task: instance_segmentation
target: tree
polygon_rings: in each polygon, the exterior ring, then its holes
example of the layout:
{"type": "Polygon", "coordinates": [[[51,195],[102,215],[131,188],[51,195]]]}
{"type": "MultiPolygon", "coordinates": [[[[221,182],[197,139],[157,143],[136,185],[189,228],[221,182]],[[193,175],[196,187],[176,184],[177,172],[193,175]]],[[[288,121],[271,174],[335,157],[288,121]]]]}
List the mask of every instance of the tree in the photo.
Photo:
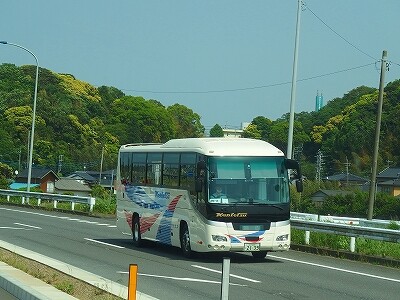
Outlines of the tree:
{"type": "Polygon", "coordinates": [[[210,130],[210,137],[223,137],[224,135],[223,129],[222,128],[219,124],[215,124],[210,130]]]}
{"type": "Polygon", "coordinates": [[[263,141],[268,141],[269,136],[271,129],[272,124],[273,122],[269,119],[262,116],[257,116],[259,117],[254,118],[251,124],[255,125],[258,131],[261,136],[260,139],[265,140],[263,141]]]}
{"type": "Polygon", "coordinates": [[[258,131],[258,126],[252,123],[251,124],[247,126],[247,127],[243,132],[242,136],[245,138],[261,139],[262,138],[262,134],[261,133],[259,129],[258,131]]]}
{"type": "Polygon", "coordinates": [[[0,162],[0,188],[3,189],[7,189],[9,185],[9,180],[13,175],[12,168],[6,164],[0,162]]]}
{"type": "Polygon", "coordinates": [[[175,138],[181,138],[200,137],[204,136],[204,127],[200,121],[200,116],[192,110],[183,105],[179,104],[175,104],[168,107],[167,110],[172,117],[174,126],[175,134],[175,138]]]}

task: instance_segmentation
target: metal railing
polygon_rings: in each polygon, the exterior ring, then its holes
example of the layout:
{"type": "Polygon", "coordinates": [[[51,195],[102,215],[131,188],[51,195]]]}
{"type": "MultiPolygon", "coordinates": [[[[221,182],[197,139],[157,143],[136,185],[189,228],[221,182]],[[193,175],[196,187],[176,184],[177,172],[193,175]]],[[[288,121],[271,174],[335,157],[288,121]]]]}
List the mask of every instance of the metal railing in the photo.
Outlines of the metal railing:
{"type": "Polygon", "coordinates": [[[384,220],[367,220],[360,218],[353,218],[330,216],[321,216],[317,215],[292,212],[291,215],[291,226],[294,228],[305,231],[305,242],[308,246],[310,237],[310,232],[321,232],[331,234],[341,235],[350,237],[350,251],[355,252],[355,238],[360,237],[370,239],[396,243],[400,243],[400,230],[387,229],[383,228],[393,222],[400,225],[400,222],[384,220]]]}
{"type": "Polygon", "coordinates": [[[38,202],[37,205],[40,206],[42,200],[48,200],[53,201],[53,207],[57,209],[57,202],[71,202],[71,210],[74,211],[76,203],[86,204],[90,206],[88,207],[91,213],[95,204],[95,198],[90,196],[86,197],[82,196],[78,196],[57,194],[46,193],[9,190],[0,189],[0,195],[6,196],[9,203],[11,197],[21,197],[21,204],[29,203],[29,199],[37,199],[38,202]]]}

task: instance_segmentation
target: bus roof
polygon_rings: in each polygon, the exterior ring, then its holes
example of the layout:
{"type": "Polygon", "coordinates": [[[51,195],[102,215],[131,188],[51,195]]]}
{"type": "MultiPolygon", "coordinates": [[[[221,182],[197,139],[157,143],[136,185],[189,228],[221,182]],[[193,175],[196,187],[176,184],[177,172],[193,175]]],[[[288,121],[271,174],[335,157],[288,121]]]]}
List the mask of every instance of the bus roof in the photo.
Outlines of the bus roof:
{"type": "Polygon", "coordinates": [[[142,151],[155,152],[194,152],[204,154],[210,156],[284,156],[283,152],[274,146],[267,142],[260,140],[244,138],[187,138],[183,139],[172,139],[163,144],[148,144],[144,143],[138,144],[129,144],[121,146],[120,151],[123,152],[138,152],[142,151]]]}

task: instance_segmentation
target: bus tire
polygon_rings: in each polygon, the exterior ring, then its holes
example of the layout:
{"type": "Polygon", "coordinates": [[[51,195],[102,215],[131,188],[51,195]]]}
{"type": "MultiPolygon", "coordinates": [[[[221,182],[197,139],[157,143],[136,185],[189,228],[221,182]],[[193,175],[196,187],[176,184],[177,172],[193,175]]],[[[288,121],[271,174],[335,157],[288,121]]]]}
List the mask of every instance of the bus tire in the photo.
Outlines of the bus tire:
{"type": "Polygon", "coordinates": [[[265,258],[267,254],[267,251],[254,251],[256,252],[252,252],[252,254],[253,258],[257,260],[261,260],[265,258]]]}
{"type": "Polygon", "coordinates": [[[132,228],[133,243],[136,247],[140,247],[142,246],[142,242],[140,230],[140,224],[139,217],[140,216],[136,215],[133,217],[132,228]]]}
{"type": "Polygon", "coordinates": [[[193,253],[193,252],[191,249],[190,242],[190,238],[189,231],[188,227],[186,223],[184,223],[181,225],[180,236],[180,243],[182,252],[184,256],[188,258],[192,257],[193,253]]]}

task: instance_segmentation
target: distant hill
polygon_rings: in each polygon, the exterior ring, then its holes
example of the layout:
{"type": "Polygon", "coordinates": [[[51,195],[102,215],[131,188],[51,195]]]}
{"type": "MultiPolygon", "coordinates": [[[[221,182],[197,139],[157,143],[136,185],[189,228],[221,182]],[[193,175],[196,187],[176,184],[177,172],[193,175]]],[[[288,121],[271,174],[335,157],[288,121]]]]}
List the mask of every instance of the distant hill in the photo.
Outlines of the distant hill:
{"type": "MultiPolygon", "coordinates": [[[[145,99],[139,96],[128,96],[115,87],[102,86],[98,88],[77,79],[72,74],[59,74],[40,67],[35,128],[34,165],[51,167],[56,171],[61,167],[61,173],[68,174],[76,170],[91,169],[99,169],[102,151],[104,155],[103,169],[115,168],[118,150],[121,144],[137,142],[163,142],[173,138],[204,136],[204,126],[200,123],[201,116],[179,103],[166,107],[154,99],[145,99]]],[[[303,112],[295,114],[294,139],[294,156],[301,161],[303,171],[308,178],[315,178],[317,152],[321,150],[323,157],[322,174],[327,176],[345,171],[345,162],[349,163],[351,173],[362,176],[369,176],[375,136],[378,92],[375,88],[360,86],[350,91],[341,98],[331,99],[319,112],[303,112]]],[[[12,64],[1,64],[0,71],[0,161],[9,165],[14,169],[26,167],[28,143],[31,126],[33,90],[36,70],[34,66],[16,66],[12,64]]],[[[382,118],[378,171],[389,165],[399,165],[400,157],[400,79],[386,85],[382,118]]],[[[286,151],[289,113],[276,120],[270,120],[264,116],[255,116],[250,126],[244,131],[244,136],[266,140],[286,151]]]]}

